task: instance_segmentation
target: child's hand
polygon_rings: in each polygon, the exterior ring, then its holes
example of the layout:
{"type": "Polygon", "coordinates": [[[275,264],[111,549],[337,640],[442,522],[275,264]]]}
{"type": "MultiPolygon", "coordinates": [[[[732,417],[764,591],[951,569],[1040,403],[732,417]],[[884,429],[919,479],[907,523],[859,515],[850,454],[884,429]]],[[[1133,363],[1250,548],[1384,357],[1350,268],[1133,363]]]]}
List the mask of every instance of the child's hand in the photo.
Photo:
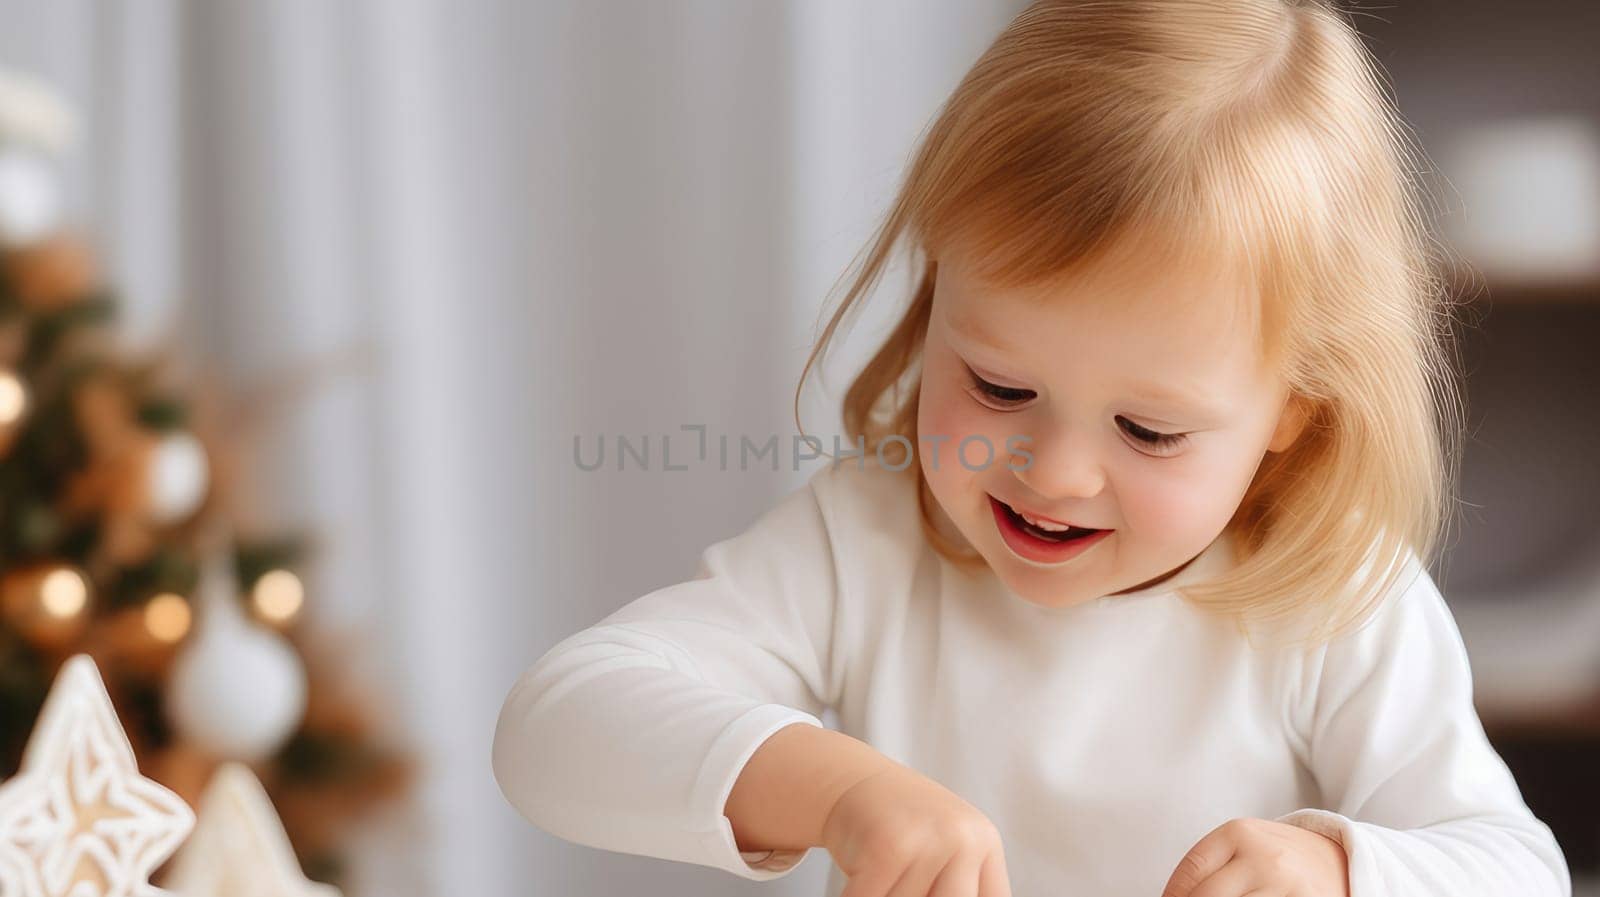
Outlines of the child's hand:
{"type": "Polygon", "coordinates": [[[842,792],[829,812],[821,832],[823,845],[849,880],[840,897],[1011,897],[999,832],[985,815],[945,787],[911,769],[900,765],[871,775],[842,792]]]}
{"type": "Polygon", "coordinates": [[[1281,895],[1285,897],[1349,897],[1347,854],[1343,846],[1328,837],[1297,826],[1254,818],[1237,818],[1224,823],[1197,842],[1181,860],[1162,893],[1162,897],[1239,897],[1257,894],[1281,895]]]}

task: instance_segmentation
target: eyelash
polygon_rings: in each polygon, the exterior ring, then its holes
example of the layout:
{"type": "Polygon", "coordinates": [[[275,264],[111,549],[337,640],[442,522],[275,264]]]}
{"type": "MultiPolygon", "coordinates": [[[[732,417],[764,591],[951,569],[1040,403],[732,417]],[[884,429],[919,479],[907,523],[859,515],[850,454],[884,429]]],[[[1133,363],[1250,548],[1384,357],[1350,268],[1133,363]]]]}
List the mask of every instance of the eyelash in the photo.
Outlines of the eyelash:
{"type": "MultiPolygon", "coordinates": [[[[1029,390],[1000,386],[984,380],[969,368],[968,373],[976,390],[991,400],[1010,406],[1018,405],[1032,397],[1033,392],[1029,390]]],[[[1141,442],[1153,448],[1163,450],[1171,449],[1183,443],[1187,434],[1169,434],[1159,433],[1140,426],[1124,418],[1118,418],[1124,425],[1125,431],[1141,442]]],[[[994,408],[986,403],[979,402],[994,410],[1008,410],[994,408]]]]}

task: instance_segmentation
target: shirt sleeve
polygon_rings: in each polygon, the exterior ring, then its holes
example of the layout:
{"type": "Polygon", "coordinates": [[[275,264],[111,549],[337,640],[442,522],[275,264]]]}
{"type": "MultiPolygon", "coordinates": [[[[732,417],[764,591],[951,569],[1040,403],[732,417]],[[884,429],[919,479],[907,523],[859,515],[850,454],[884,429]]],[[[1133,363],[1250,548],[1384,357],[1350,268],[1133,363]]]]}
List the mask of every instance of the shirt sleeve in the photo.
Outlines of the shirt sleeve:
{"type": "Polygon", "coordinates": [[[1326,808],[1302,808],[1275,820],[1319,832],[1341,843],[1348,854],[1350,897],[1570,897],[1572,888],[1566,860],[1550,829],[1530,812],[1508,767],[1489,742],[1474,707],[1469,661],[1455,621],[1430,575],[1412,551],[1393,597],[1360,629],[1324,646],[1307,666],[1303,740],[1308,765],[1320,787],[1326,808]]]}
{"type": "Polygon", "coordinates": [[[696,578],[648,592],[595,624],[558,642],[521,675],[503,703],[493,743],[493,772],[506,799],[533,824],[560,838],[596,848],[715,867],[754,881],[788,875],[809,849],[740,852],[723,808],[740,771],[759,745],[778,730],[795,723],[823,726],[819,716],[838,699],[832,650],[839,581],[815,479],[786,496],[745,531],[703,550],[696,578]]]}

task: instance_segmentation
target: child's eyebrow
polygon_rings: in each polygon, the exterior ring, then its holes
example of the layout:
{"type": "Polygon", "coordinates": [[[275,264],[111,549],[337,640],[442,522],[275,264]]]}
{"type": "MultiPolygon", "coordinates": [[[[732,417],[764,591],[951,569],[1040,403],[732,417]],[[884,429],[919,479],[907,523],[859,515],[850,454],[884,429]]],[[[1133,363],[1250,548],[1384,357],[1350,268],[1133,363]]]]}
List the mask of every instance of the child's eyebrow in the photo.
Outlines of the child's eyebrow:
{"type": "Polygon", "coordinates": [[[965,337],[1005,352],[1012,352],[1014,348],[1010,344],[994,335],[982,325],[976,316],[946,314],[946,320],[950,327],[965,337]]]}
{"type": "Polygon", "coordinates": [[[1169,403],[1175,406],[1196,411],[1213,421],[1221,421],[1224,417],[1223,410],[1212,402],[1206,394],[1188,389],[1147,381],[1131,383],[1130,390],[1133,394],[1159,402],[1169,403]]]}

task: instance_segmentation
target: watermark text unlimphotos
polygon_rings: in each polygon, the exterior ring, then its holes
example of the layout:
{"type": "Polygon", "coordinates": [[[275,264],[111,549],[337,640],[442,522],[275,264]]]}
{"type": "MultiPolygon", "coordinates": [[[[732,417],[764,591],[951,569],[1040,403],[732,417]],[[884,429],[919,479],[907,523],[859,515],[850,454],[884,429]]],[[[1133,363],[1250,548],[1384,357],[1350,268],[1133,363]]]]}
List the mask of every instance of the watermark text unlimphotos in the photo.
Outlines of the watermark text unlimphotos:
{"type": "MultiPolygon", "coordinates": [[[[864,434],[849,442],[834,434],[831,454],[823,453],[824,441],[812,434],[767,434],[764,439],[746,434],[710,436],[706,424],[682,424],[679,433],[617,435],[609,439],[603,434],[573,436],[573,460],[578,469],[590,473],[601,469],[675,472],[709,468],[721,471],[763,469],[778,471],[786,449],[791,470],[799,471],[803,462],[829,457],[834,468],[852,458],[863,469],[868,453],[864,434]]],[[[979,471],[1001,462],[1012,470],[1025,470],[1031,465],[1033,454],[1023,447],[1032,440],[1026,435],[1008,436],[999,448],[984,434],[969,434],[956,441],[947,434],[925,434],[918,437],[934,471],[951,456],[968,471],[979,471]]],[[[880,465],[889,470],[903,470],[914,462],[911,439],[894,433],[881,440],[872,453],[880,465]]]]}

